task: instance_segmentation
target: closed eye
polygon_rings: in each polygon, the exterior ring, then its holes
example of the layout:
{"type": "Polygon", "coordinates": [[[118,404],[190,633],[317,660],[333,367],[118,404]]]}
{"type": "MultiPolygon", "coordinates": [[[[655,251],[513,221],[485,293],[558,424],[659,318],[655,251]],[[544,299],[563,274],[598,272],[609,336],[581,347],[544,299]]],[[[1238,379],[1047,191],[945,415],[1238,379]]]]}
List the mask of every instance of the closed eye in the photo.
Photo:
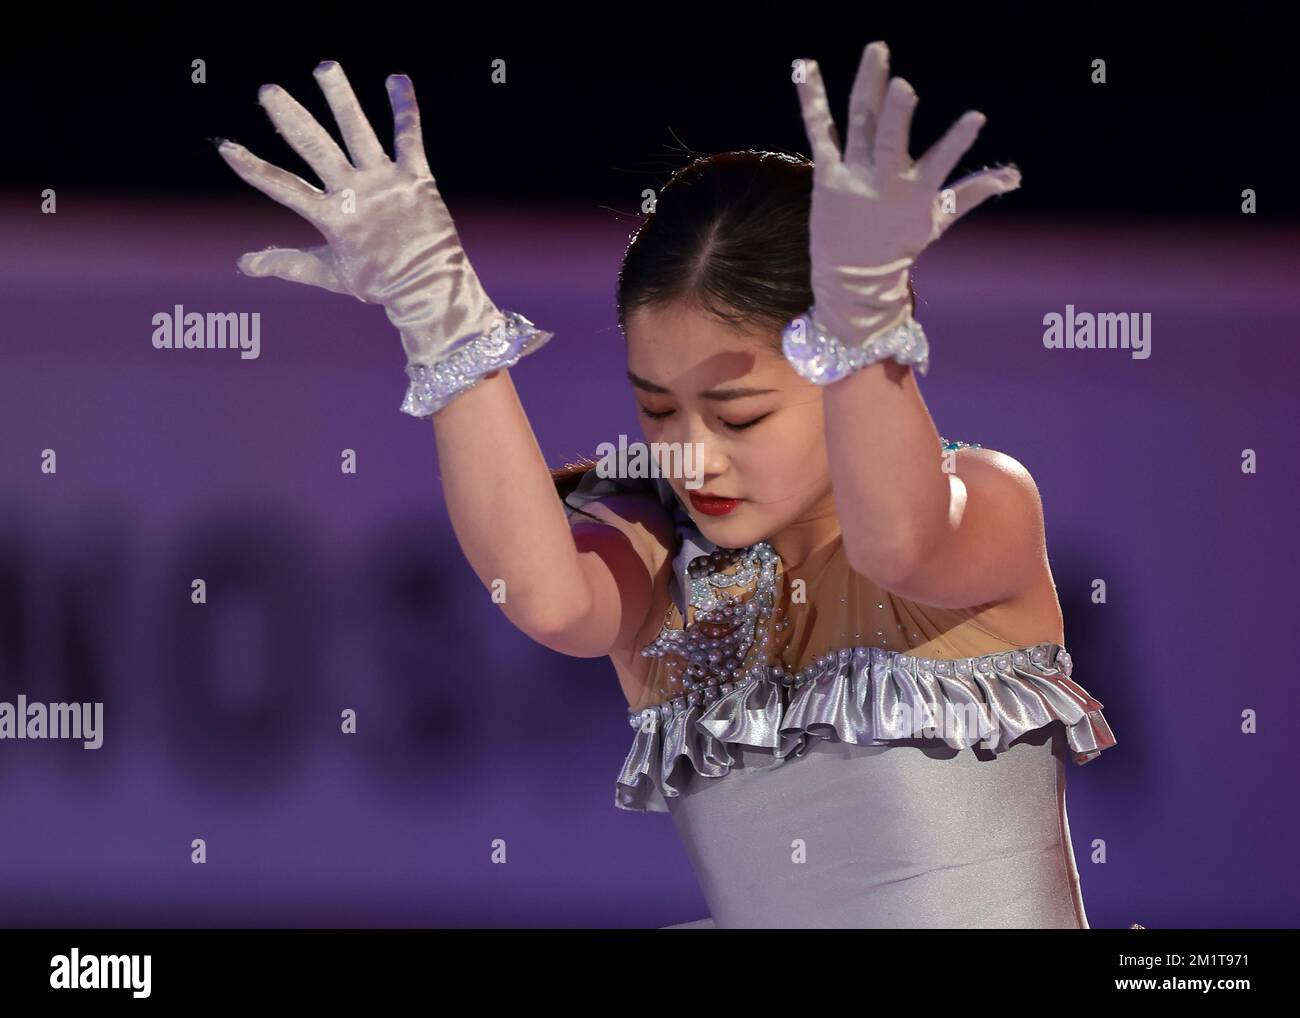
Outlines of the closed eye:
{"type": "Polygon", "coordinates": [[[764,414],[759,417],[747,422],[736,424],[731,423],[724,420],[722,423],[729,428],[736,430],[744,430],[752,427],[763,420],[770,415],[770,411],[768,414],[764,414]]]}
{"type": "MultiPolygon", "coordinates": [[[[770,416],[772,411],[747,422],[735,423],[729,422],[725,420],[721,421],[725,426],[733,430],[744,430],[750,428],[770,416]]],[[[671,410],[656,412],[651,411],[645,408],[640,408],[642,413],[648,418],[654,420],[661,420],[670,415],[673,411],[671,410]]]]}

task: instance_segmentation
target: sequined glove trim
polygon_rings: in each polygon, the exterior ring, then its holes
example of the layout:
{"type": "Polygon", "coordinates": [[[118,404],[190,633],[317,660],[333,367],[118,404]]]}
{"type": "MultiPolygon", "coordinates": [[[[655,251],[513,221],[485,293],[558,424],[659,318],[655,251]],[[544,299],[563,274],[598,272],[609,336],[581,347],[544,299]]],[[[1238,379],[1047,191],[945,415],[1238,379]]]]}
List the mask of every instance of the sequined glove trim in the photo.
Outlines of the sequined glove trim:
{"type": "Polygon", "coordinates": [[[851,345],[830,334],[817,320],[815,306],[806,313],[793,319],[784,329],[782,335],[782,349],[788,361],[801,376],[819,385],[829,385],[865,367],[886,358],[892,358],[900,364],[911,364],[923,376],[928,370],[928,343],[920,324],[910,315],[901,323],[888,329],[864,345],[858,346],[851,345]]]}
{"type": "Polygon", "coordinates": [[[517,313],[502,312],[503,317],[492,329],[462,341],[452,353],[436,364],[408,364],[406,371],[410,380],[401,411],[415,417],[426,417],[445,407],[451,400],[479,384],[486,375],[513,365],[523,357],[536,351],[553,337],[553,333],[539,329],[527,318],[517,313]]]}

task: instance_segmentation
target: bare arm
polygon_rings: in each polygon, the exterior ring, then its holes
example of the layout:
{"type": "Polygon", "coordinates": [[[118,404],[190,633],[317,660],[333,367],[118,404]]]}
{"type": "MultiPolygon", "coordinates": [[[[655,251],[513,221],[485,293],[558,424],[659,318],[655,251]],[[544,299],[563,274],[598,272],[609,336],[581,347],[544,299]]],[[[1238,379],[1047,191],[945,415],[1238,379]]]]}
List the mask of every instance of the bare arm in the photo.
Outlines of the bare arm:
{"type": "MultiPolygon", "coordinates": [[[[426,158],[413,84],[405,74],[386,78],[394,122],[394,158],[389,160],[339,64],[327,60],[314,70],[349,150],[346,156],[331,135],[283,88],[265,84],[258,97],[279,132],[326,185],[321,189],[227,141],[218,148],[224,160],[247,182],[304,217],[328,240],[326,246],[305,250],[278,248],[244,254],[238,265],[247,274],[309,284],[382,305],[407,354],[411,385],[401,409],[416,416],[432,416],[450,519],[465,555],[485,587],[494,592],[504,583],[503,611],[520,629],[542,643],[568,653],[603,653],[635,632],[649,605],[650,547],[643,528],[622,519],[573,534],[505,365],[493,373],[474,361],[472,376],[457,375],[454,389],[432,369],[448,363],[471,338],[506,324],[468,261],[426,158]]],[[[527,323],[511,362],[540,348],[550,336],[527,323]]],[[[502,356],[496,342],[482,356],[502,356]]]]}
{"type": "Polygon", "coordinates": [[[824,405],[833,490],[840,515],[845,551],[853,568],[901,596],[939,607],[962,607],[1009,599],[1023,592],[1039,576],[1045,557],[1045,537],[1038,491],[1027,471],[1013,458],[991,450],[973,448],[950,453],[952,472],[946,471],[938,436],[911,369],[883,360],[827,388],[824,405]]]}
{"type": "Polygon", "coordinates": [[[590,505],[587,509],[607,522],[578,522],[571,526],[507,369],[489,376],[432,416],[448,514],[464,555],[487,589],[498,579],[504,582],[503,614],[525,634],[558,652],[585,657],[601,656],[626,643],[638,631],[651,605],[652,574],[665,555],[663,526],[639,506],[590,505]]]}
{"type": "MultiPolygon", "coordinates": [[[[970,458],[969,468],[956,472],[942,460],[938,436],[910,368],[880,360],[878,352],[856,371],[827,373],[819,350],[796,341],[790,351],[802,375],[831,385],[824,402],[833,487],[847,556],[854,569],[913,599],[938,606],[965,606],[1009,598],[1022,591],[1042,557],[1038,494],[1024,469],[1008,457],[970,458]]],[[[1013,167],[985,169],[943,186],[985,122],[983,114],[969,110],[917,161],[909,156],[909,134],[917,97],[909,82],[889,75],[889,49],[879,40],[865,47],[851,95],[848,139],[842,150],[816,61],[805,62],[806,75],[796,78],[805,124],[814,154],[813,191],[809,223],[813,289],[818,319],[849,353],[872,352],[872,342],[904,342],[903,359],[925,372],[924,338],[911,318],[906,285],[910,268],[925,249],[968,212],[992,196],[1020,187],[1020,173],[1013,167]]]]}

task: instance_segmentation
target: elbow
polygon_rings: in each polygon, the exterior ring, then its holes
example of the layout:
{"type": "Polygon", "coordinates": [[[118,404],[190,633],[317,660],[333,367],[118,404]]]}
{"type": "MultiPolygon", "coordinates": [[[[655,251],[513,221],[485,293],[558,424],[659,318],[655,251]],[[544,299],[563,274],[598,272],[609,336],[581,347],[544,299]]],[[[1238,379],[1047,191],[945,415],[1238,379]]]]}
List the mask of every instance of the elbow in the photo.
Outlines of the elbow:
{"type": "Polygon", "coordinates": [[[535,642],[549,649],[568,656],[583,657],[595,657],[608,652],[593,643],[587,622],[591,616],[592,606],[588,590],[583,589],[582,596],[561,598],[544,598],[524,606],[502,604],[503,611],[515,627],[535,642]]]}
{"type": "Polygon", "coordinates": [[[553,604],[548,606],[538,605],[520,612],[518,617],[511,617],[511,621],[528,636],[549,646],[552,642],[563,641],[566,635],[573,632],[587,616],[587,610],[583,604],[567,603],[561,607],[553,604]]]}

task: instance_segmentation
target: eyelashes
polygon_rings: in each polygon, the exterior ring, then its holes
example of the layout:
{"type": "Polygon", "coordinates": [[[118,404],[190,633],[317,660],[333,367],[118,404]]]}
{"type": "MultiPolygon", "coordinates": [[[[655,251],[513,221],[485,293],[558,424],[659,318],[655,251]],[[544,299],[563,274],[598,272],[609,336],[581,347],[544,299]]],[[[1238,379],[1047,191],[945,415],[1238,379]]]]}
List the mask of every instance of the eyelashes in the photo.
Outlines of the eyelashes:
{"type": "MultiPolygon", "coordinates": [[[[769,412],[749,421],[740,423],[733,423],[723,420],[721,421],[727,428],[737,431],[745,430],[754,426],[770,416],[772,412],[769,412]]],[[[661,420],[670,415],[673,411],[653,412],[644,408],[640,408],[641,413],[648,418],[656,421],[661,420]]]]}
{"type": "Polygon", "coordinates": [[[739,424],[732,424],[724,420],[722,423],[727,427],[733,430],[744,430],[754,426],[763,420],[770,416],[770,411],[768,414],[764,414],[750,421],[739,424]]]}

